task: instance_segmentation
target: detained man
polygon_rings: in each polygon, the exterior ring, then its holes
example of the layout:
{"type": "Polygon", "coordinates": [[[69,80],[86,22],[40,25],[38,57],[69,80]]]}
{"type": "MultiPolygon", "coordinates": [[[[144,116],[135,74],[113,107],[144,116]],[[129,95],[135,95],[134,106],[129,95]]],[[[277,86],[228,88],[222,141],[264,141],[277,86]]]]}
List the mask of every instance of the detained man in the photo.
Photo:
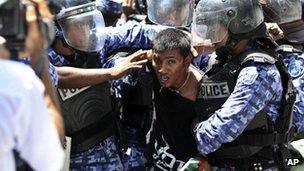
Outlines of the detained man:
{"type": "Polygon", "coordinates": [[[158,33],[153,41],[153,48],[152,63],[148,64],[149,68],[154,71],[153,73],[154,103],[155,101],[152,125],[147,136],[148,146],[146,155],[152,168],[157,168],[163,170],[179,170],[192,157],[198,154],[196,147],[195,139],[191,131],[191,126],[196,116],[194,107],[198,89],[198,85],[201,75],[197,69],[190,65],[193,56],[191,53],[191,40],[189,36],[181,30],[169,28],[158,33]]]}

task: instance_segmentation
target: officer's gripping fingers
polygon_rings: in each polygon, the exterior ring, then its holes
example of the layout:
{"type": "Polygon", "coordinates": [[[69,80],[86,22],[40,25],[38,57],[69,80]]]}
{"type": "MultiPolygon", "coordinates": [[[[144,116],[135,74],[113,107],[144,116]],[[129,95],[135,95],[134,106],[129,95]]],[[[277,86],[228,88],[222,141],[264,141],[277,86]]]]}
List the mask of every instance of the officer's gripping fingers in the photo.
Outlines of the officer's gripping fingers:
{"type": "Polygon", "coordinates": [[[148,62],[148,60],[146,59],[142,60],[140,60],[134,63],[137,65],[142,65],[148,62]]]}
{"type": "Polygon", "coordinates": [[[137,60],[141,60],[146,59],[151,60],[152,56],[151,58],[152,50],[145,50],[143,51],[139,54],[139,58],[137,58],[137,60]]]}
{"type": "Polygon", "coordinates": [[[195,48],[193,47],[191,47],[190,52],[191,50],[191,55],[192,53],[193,57],[197,57],[198,55],[198,54],[195,48]]]}
{"type": "Polygon", "coordinates": [[[151,50],[147,50],[147,58],[145,59],[149,59],[147,60],[151,61],[153,57],[153,51],[151,50]]]}
{"type": "Polygon", "coordinates": [[[140,55],[142,51],[142,49],[141,49],[128,56],[128,59],[131,61],[136,61],[133,59],[138,58],[138,55],[140,55]]]}
{"type": "Polygon", "coordinates": [[[132,62],[140,60],[147,59],[147,51],[140,51],[140,52],[133,56],[131,59],[132,62]]]}
{"type": "Polygon", "coordinates": [[[138,61],[134,63],[132,63],[134,64],[130,66],[129,69],[136,70],[137,69],[141,69],[143,66],[148,60],[140,60],[142,61],[138,61]]]}
{"type": "Polygon", "coordinates": [[[131,56],[136,56],[142,52],[144,50],[141,49],[137,51],[132,54],[131,56]]]}

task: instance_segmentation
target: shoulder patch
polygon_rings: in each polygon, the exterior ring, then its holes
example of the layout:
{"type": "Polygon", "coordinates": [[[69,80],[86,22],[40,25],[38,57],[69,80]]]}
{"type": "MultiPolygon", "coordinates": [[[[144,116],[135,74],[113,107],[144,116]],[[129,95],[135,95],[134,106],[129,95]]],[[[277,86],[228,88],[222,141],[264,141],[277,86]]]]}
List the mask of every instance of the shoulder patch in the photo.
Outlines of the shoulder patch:
{"type": "Polygon", "coordinates": [[[245,67],[240,73],[238,77],[238,81],[239,80],[241,84],[248,85],[250,85],[254,83],[257,78],[259,74],[258,72],[254,71],[255,69],[255,67],[245,67]]]}

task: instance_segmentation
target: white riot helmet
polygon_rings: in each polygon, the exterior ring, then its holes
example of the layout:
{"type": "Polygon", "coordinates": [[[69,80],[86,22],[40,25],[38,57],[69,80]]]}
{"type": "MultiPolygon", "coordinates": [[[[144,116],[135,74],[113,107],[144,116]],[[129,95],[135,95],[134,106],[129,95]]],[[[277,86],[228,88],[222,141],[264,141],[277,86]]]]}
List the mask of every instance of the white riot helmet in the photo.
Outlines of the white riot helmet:
{"type": "Polygon", "coordinates": [[[217,43],[223,40],[227,34],[232,35],[246,35],[252,32],[256,29],[262,24],[264,20],[263,13],[262,9],[257,0],[201,0],[196,7],[194,14],[192,29],[193,34],[201,38],[211,40],[211,43],[217,43]]]}
{"type": "Polygon", "coordinates": [[[101,12],[96,9],[95,3],[88,3],[76,6],[70,7],[71,3],[66,3],[67,7],[62,9],[56,17],[59,25],[62,30],[64,38],[68,45],[78,50],[86,52],[97,52],[103,48],[105,41],[104,29],[105,25],[103,16],[101,12]]]}
{"type": "Polygon", "coordinates": [[[147,8],[148,16],[149,20],[156,24],[164,25],[169,26],[177,26],[182,27],[189,26],[191,23],[195,4],[194,0],[147,0],[147,8]]]}

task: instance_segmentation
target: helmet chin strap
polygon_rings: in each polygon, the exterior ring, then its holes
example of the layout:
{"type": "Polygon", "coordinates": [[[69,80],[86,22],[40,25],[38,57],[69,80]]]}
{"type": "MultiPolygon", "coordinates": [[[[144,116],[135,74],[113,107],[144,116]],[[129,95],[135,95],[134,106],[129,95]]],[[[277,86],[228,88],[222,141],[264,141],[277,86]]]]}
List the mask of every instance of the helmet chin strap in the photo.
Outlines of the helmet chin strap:
{"type": "Polygon", "coordinates": [[[241,41],[238,39],[236,39],[231,36],[229,36],[227,41],[225,45],[226,48],[230,55],[233,55],[235,46],[241,41]]]}
{"type": "Polygon", "coordinates": [[[263,23],[257,27],[257,28],[250,32],[242,34],[233,34],[233,33],[229,31],[229,36],[227,41],[224,47],[222,47],[216,50],[216,55],[217,53],[218,59],[222,62],[224,62],[229,58],[234,55],[234,51],[236,46],[241,40],[246,39],[251,39],[251,40],[255,39],[260,40],[260,39],[264,39],[264,44],[273,45],[277,47],[277,44],[269,34],[266,29],[266,25],[263,23]]]}
{"type": "Polygon", "coordinates": [[[233,56],[234,52],[234,49],[236,45],[237,45],[240,40],[235,39],[230,36],[229,36],[227,41],[223,47],[219,48],[216,50],[217,58],[220,62],[222,64],[226,63],[227,59],[233,56]]]}

